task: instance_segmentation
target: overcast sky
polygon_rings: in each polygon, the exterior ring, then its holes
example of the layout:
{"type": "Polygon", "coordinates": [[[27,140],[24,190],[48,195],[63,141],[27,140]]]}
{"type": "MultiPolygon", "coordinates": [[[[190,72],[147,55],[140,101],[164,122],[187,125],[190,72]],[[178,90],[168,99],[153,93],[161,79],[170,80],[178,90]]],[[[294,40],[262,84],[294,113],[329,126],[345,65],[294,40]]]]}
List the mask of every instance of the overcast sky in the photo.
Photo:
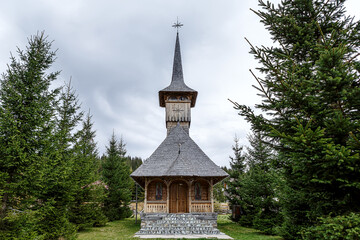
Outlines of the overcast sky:
{"type": "MultiPolygon", "coordinates": [[[[25,49],[28,37],[44,30],[50,40],[54,40],[53,48],[58,50],[56,63],[52,70],[63,70],[57,82],[60,85],[72,78],[72,83],[78,94],[84,111],[91,110],[97,137],[99,152],[103,153],[113,131],[124,139],[129,155],[147,159],[166,137],[165,118],[165,109],[159,106],[158,91],[168,86],[171,79],[176,30],[171,27],[177,17],[184,25],[180,30],[180,41],[185,82],[190,87],[198,91],[196,107],[192,109],[192,117],[190,136],[216,164],[229,166],[229,155],[233,155],[232,148],[235,133],[240,140],[240,144],[247,144],[247,136],[250,132],[249,126],[233,108],[228,98],[239,103],[253,106],[260,101],[251,85],[256,83],[248,70],[256,67],[257,63],[249,53],[249,46],[243,38],[247,37],[254,45],[271,45],[270,37],[256,15],[248,9],[258,9],[257,0],[151,0],[24,0],[1,1],[0,14],[0,72],[4,72],[9,61],[10,52],[16,53],[16,46],[25,49]]],[[[359,16],[360,0],[348,0],[346,5],[349,14],[359,16]]]]}

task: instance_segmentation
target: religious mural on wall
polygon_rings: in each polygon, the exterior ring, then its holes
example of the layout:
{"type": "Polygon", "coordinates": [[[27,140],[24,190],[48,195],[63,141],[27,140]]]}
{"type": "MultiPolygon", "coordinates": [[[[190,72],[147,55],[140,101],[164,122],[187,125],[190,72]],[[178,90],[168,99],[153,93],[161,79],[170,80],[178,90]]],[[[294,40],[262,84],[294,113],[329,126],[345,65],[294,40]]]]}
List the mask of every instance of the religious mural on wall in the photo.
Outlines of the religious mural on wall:
{"type": "Polygon", "coordinates": [[[156,200],[162,200],[162,187],[163,189],[162,183],[158,182],[157,184],[156,182],[156,200]]]}
{"type": "Polygon", "coordinates": [[[195,200],[201,200],[201,186],[199,182],[196,182],[195,185],[195,200]]]}

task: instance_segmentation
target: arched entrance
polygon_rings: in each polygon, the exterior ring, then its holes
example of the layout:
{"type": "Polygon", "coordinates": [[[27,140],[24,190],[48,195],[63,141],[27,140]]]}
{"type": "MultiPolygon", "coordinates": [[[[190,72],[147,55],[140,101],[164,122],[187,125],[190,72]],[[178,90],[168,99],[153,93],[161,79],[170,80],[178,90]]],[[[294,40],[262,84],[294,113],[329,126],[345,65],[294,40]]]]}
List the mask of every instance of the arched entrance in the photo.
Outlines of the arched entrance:
{"type": "Polygon", "coordinates": [[[172,213],[185,213],[189,212],[188,207],[188,186],[186,182],[182,181],[175,181],[170,185],[170,189],[169,202],[170,203],[169,208],[169,212],[172,213]]]}

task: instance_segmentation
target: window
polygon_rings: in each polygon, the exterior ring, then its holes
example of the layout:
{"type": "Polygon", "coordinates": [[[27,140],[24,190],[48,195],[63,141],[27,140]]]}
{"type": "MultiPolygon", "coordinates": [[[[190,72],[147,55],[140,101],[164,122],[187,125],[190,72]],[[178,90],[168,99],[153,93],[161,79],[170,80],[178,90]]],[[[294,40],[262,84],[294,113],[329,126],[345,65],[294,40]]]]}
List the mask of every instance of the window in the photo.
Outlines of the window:
{"type": "Polygon", "coordinates": [[[177,97],[173,96],[170,96],[168,99],[168,100],[173,101],[177,101],[178,100],[177,97]]]}
{"type": "Polygon", "coordinates": [[[196,182],[195,185],[195,200],[201,200],[201,187],[200,183],[196,182]]]}
{"type": "Polygon", "coordinates": [[[162,187],[163,189],[162,183],[158,182],[157,184],[156,182],[156,200],[162,200],[162,187]]]}

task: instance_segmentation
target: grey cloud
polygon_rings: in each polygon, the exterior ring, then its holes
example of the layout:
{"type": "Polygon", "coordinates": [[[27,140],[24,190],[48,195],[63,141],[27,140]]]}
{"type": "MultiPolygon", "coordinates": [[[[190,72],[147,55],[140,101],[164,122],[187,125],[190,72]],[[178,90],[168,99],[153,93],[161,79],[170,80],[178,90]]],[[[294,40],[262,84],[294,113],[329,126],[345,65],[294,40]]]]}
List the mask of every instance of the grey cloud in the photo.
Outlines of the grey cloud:
{"type": "MultiPolygon", "coordinates": [[[[90,107],[97,132],[97,143],[102,154],[113,130],[118,136],[122,135],[127,145],[128,154],[148,158],[166,136],[164,109],[159,107],[157,92],[170,84],[175,40],[175,30],[170,27],[178,15],[185,26],[180,30],[180,37],[185,83],[199,92],[198,101],[193,111],[190,134],[209,157],[219,165],[230,165],[228,156],[232,154],[233,137],[236,133],[242,144],[247,144],[246,135],[249,131],[249,126],[236,112],[227,98],[252,106],[260,100],[251,85],[256,83],[247,69],[254,68],[258,65],[249,54],[249,47],[243,37],[247,37],[255,45],[272,45],[269,35],[249,8],[257,9],[257,1],[250,0],[244,1],[233,0],[225,1],[207,0],[191,1],[141,0],[137,1],[125,0],[120,1],[80,0],[50,1],[34,0],[30,1],[4,1],[0,10],[0,71],[5,71],[10,51],[14,52],[17,46],[24,49],[27,37],[44,29],[51,39],[55,39],[53,47],[59,49],[55,70],[62,70],[58,84],[71,79],[86,112],[90,107]]],[[[355,0],[349,0],[350,5],[360,4],[355,0]]],[[[359,8],[354,6],[350,10],[359,8]]]]}

